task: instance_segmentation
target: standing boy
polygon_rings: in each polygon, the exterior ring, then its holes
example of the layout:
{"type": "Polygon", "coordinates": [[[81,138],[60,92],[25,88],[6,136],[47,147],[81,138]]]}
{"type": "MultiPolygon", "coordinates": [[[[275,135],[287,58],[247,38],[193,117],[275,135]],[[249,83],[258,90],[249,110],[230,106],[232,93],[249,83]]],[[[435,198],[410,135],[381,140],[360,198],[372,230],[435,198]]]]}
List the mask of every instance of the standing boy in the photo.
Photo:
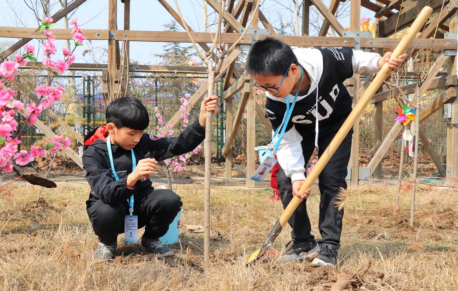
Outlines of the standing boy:
{"type": "Polygon", "coordinates": [[[212,111],[216,113],[217,96],[207,97],[202,103],[199,120],[185,129],[179,137],[163,138],[148,135],[143,131],[149,126],[149,116],[147,110],[138,99],[130,97],[119,98],[110,103],[106,110],[106,118],[107,124],[94,130],[86,136],[83,157],[83,165],[86,172],[86,178],[91,188],[90,196],[86,203],[88,215],[95,233],[99,239],[99,244],[94,253],[95,258],[110,261],[114,258],[118,234],[125,232],[125,219],[136,217],[138,228],[145,226],[145,232],[141,240],[141,245],[148,251],[163,257],[175,255],[172,250],[161,244],[158,238],[166,234],[170,224],[180,210],[182,203],[179,196],[170,189],[154,189],[148,175],[156,172],[157,162],[192,151],[205,139],[205,129],[206,111],[212,111]]]}
{"type": "Polygon", "coordinates": [[[274,130],[281,126],[286,126],[286,131],[281,141],[277,155],[280,166],[277,178],[283,205],[287,206],[294,195],[304,199],[288,222],[292,228],[292,243],[285,252],[284,260],[294,260],[313,259],[312,266],[336,265],[342,227],[343,210],[338,210],[333,203],[337,200],[337,196],[341,188],[346,189],[346,177],[351,148],[352,130],[347,136],[323,170],[319,177],[319,185],[321,196],[319,222],[321,239],[317,242],[311,232],[311,227],[306,208],[306,199],[308,194],[301,195],[299,189],[305,179],[305,165],[316,148],[320,157],[352,110],[352,99],[343,84],[344,80],[364,71],[376,72],[387,62],[392,70],[398,70],[406,56],[405,54],[396,59],[390,59],[391,54],[389,51],[382,59],[379,54],[360,51],[349,48],[302,48],[294,49],[280,41],[272,38],[267,38],[253,44],[248,55],[246,69],[253,77],[257,88],[267,92],[266,113],[272,124],[274,130]],[[287,107],[293,107],[290,119],[285,118],[287,107]],[[292,105],[287,106],[286,101],[292,105]]]}

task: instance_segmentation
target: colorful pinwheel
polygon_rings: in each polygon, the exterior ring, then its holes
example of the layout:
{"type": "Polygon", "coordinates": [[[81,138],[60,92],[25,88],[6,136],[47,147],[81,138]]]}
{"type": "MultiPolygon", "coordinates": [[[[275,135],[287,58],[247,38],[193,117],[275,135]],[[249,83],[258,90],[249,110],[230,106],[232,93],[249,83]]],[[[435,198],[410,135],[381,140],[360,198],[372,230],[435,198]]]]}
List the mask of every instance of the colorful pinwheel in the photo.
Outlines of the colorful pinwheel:
{"type": "Polygon", "coordinates": [[[403,125],[407,125],[409,122],[417,120],[416,119],[416,109],[410,109],[408,108],[408,104],[404,104],[403,108],[398,108],[398,113],[399,115],[395,120],[403,122],[403,125]]]}

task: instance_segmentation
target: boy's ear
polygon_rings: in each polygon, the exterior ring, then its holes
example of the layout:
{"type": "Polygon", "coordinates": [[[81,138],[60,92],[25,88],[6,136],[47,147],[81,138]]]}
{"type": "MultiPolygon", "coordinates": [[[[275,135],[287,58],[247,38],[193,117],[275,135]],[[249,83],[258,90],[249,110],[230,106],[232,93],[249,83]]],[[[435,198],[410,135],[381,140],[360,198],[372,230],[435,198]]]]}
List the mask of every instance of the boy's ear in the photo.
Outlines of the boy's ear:
{"type": "Polygon", "coordinates": [[[300,74],[300,69],[298,65],[294,63],[293,62],[290,66],[290,72],[294,73],[292,74],[297,74],[299,72],[300,74]]]}
{"type": "Polygon", "coordinates": [[[116,125],[112,122],[110,122],[106,124],[106,130],[110,133],[112,133],[116,127],[116,125]]]}

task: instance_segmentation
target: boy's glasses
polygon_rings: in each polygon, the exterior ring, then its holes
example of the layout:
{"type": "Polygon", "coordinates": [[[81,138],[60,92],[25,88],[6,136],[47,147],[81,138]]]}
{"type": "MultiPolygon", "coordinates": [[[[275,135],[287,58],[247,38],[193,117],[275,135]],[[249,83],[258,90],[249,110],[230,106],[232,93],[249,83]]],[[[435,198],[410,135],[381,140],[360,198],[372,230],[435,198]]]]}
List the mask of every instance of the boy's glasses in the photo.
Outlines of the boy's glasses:
{"type": "Polygon", "coordinates": [[[279,92],[279,88],[281,87],[282,83],[287,75],[289,71],[289,66],[287,70],[285,73],[285,74],[282,79],[278,86],[279,87],[264,87],[256,83],[255,82],[255,87],[258,89],[265,91],[269,91],[267,92],[274,94],[278,94],[279,92]]]}

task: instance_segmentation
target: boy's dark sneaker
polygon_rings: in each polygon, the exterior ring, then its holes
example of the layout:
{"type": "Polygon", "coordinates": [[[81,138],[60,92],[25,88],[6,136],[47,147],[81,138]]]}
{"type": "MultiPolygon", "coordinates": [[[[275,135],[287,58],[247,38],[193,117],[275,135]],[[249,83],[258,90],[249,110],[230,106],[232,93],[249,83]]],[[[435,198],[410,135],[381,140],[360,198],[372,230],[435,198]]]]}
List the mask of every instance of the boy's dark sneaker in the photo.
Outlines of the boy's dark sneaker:
{"type": "Polygon", "coordinates": [[[284,261],[308,260],[310,261],[314,259],[318,254],[320,248],[318,244],[315,240],[311,241],[299,241],[291,240],[286,246],[293,244],[288,248],[287,248],[281,260],[284,261]]]}
{"type": "Polygon", "coordinates": [[[158,257],[166,257],[175,256],[174,251],[165,246],[161,243],[159,239],[152,239],[142,238],[141,243],[142,246],[146,248],[146,250],[150,252],[158,255],[158,257]]]}
{"type": "Polygon", "coordinates": [[[116,242],[112,244],[104,244],[100,242],[99,242],[98,246],[94,252],[93,257],[98,260],[103,260],[109,262],[113,260],[115,256],[116,242]]]}
{"type": "Polygon", "coordinates": [[[312,267],[332,266],[336,266],[337,264],[338,250],[334,247],[326,244],[322,244],[321,243],[319,252],[317,257],[311,263],[312,267]]]}

